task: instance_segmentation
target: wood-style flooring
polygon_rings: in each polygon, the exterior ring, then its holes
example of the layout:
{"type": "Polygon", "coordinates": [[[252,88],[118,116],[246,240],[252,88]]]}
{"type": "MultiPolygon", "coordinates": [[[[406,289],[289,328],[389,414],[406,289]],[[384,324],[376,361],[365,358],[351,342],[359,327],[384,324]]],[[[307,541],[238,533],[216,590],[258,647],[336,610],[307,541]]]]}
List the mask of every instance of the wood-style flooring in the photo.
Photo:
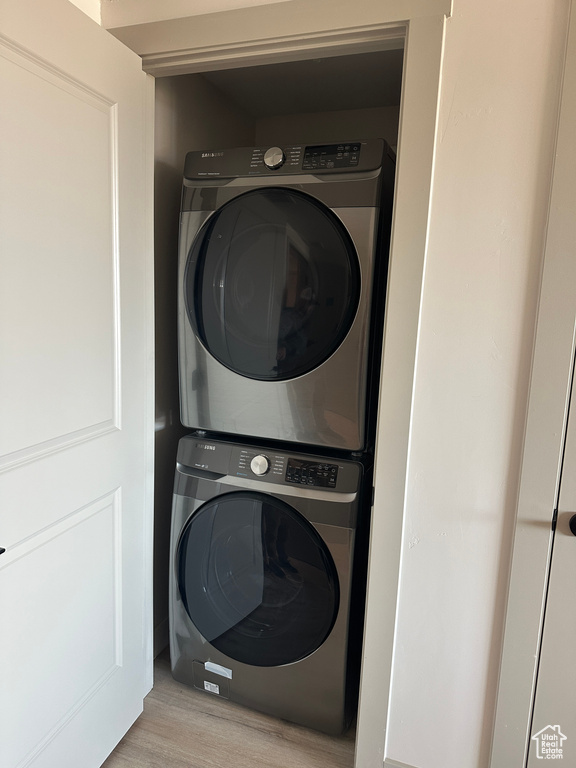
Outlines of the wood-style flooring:
{"type": "Polygon", "coordinates": [[[274,718],[195,690],[176,682],[171,675],[168,657],[165,652],[155,661],[155,679],[154,688],[145,700],[143,713],[101,768],[352,768],[353,764],[355,734],[353,729],[341,737],[332,737],[274,718]]]}

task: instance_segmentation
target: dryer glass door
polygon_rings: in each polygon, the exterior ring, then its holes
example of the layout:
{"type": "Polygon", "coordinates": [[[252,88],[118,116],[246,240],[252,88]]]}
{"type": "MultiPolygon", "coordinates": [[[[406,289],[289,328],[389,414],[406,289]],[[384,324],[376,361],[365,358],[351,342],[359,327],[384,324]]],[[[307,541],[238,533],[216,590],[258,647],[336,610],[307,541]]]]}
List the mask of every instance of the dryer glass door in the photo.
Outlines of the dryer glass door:
{"type": "Polygon", "coordinates": [[[205,348],[226,367],[243,376],[260,380],[286,380],[303,374],[317,367],[333,354],[348,333],[356,314],[360,292],[360,269],[356,251],[349,235],[336,215],[312,197],[296,190],[281,188],[261,188],[239,195],[217,210],[197,236],[188,256],[184,288],[188,318],[205,348]]]}
{"type": "Polygon", "coordinates": [[[318,533],[296,510],[279,500],[263,494],[247,492],[234,492],[217,497],[206,503],[195,512],[183,529],[177,552],[177,576],[180,595],[188,615],[202,636],[218,650],[235,660],[255,666],[277,666],[297,661],[314,652],[328,636],[336,619],[339,603],[339,590],[337,572],[330,552],[318,533]]]}

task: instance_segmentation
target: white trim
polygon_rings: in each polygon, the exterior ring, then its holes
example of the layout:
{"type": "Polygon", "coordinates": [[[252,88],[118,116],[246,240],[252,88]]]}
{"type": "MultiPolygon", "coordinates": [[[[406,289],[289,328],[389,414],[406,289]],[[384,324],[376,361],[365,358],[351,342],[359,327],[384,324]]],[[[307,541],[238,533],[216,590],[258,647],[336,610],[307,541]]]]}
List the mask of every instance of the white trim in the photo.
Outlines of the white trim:
{"type": "Polygon", "coordinates": [[[576,130],[576,14],[572,9],[568,38],[548,224],[529,400],[503,650],[490,768],[506,768],[525,765],[527,760],[551,554],[553,512],[557,501],[570,389],[576,316],[576,261],[574,257],[576,226],[574,215],[574,179],[576,175],[576,151],[574,145],[576,130]]]}
{"type": "Polygon", "coordinates": [[[392,760],[386,759],[384,762],[384,768],[418,768],[415,766],[404,763],[392,760]]]}
{"type": "Polygon", "coordinates": [[[357,768],[381,768],[385,756],[389,697],[393,666],[394,638],[403,518],[408,467],[408,453],[421,300],[432,191],[433,167],[445,25],[443,17],[413,19],[409,25],[406,48],[399,136],[397,174],[380,390],[380,401],[375,470],[375,500],[372,523],[363,665],[357,734],[356,763],[357,768]]]}
{"type": "Polygon", "coordinates": [[[405,27],[384,23],[365,27],[349,28],[317,34],[302,34],[248,41],[243,41],[225,45],[216,45],[156,53],[142,54],[143,69],[156,77],[217,70],[300,60],[321,56],[328,57],[401,48],[405,37],[405,27]]]}
{"type": "Polygon", "coordinates": [[[144,109],[146,130],[144,152],[144,162],[146,170],[146,220],[148,224],[145,234],[145,252],[143,256],[146,262],[145,284],[147,317],[145,323],[147,331],[146,343],[147,351],[146,421],[149,426],[146,432],[146,447],[147,465],[145,500],[146,505],[145,516],[146,517],[143,558],[146,583],[144,614],[144,635],[146,666],[146,681],[143,696],[153,688],[153,663],[156,639],[153,620],[154,562],[154,494],[155,416],[155,381],[154,328],[154,175],[155,147],[154,143],[155,85],[154,78],[148,76],[146,80],[144,109]]]}

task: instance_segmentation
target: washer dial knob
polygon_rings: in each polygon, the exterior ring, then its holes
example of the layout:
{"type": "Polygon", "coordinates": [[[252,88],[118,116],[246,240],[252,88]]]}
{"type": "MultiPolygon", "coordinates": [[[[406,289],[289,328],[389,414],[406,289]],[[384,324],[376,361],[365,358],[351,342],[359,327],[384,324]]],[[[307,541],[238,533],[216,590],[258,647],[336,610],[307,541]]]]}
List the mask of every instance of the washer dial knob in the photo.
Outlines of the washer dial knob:
{"type": "Polygon", "coordinates": [[[267,167],[274,170],[280,167],[284,164],[286,158],[284,153],[282,149],[278,147],[272,147],[267,150],[264,156],[264,162],[267,167]]]}
{"type": "Polygon", "coordinates": [[[270,468],[270,461],[267,456],[261,455],[256,455],[251,461],[250,467],[253,473],[259,476],[266,474],[270,468]]]}

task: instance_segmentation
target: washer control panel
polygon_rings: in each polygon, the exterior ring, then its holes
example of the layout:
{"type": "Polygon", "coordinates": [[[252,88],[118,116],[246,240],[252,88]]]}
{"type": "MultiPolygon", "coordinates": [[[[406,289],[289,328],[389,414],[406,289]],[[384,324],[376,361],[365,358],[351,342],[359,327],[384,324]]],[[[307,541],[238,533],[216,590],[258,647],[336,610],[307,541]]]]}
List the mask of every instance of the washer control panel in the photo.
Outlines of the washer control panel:
{"type": "Polygon", "coordinates": [[[254,449],[240,448],[238,453],[236,466],[230,468],[237,470],[232,473],[242,477],[256,477],[275,482],[294,484],[311,487],[336,489],[338,477],[338,465],[334,463],[327,463],[323,460],[315,461],[272,452],[260,453],[254,449]]]}
{"type": "Polygon", "coordinates": [[[289,458],[285,478],[287,482],[316,487],[321,487],[336,488],[338,472],[338,466],[334,464],[319,463],[310,461],[305,461],[289,458]]]}
{"type": "Polygon", "coordinates": [[[192,473],[203,479],[219,482],[220,478],[240,479],[251,482],[250,488],[262,482],[265,492],[270,492],[270,484],[278,486],[295,486],[327,492],[340,493],[354,493],[358,491],[362,467],[358,462],[330,457],[300,454],[274,449],[222,442],[203,433],[198,432],[180,439],[178,451],[178,463],[184,475],[192,473]]]}

